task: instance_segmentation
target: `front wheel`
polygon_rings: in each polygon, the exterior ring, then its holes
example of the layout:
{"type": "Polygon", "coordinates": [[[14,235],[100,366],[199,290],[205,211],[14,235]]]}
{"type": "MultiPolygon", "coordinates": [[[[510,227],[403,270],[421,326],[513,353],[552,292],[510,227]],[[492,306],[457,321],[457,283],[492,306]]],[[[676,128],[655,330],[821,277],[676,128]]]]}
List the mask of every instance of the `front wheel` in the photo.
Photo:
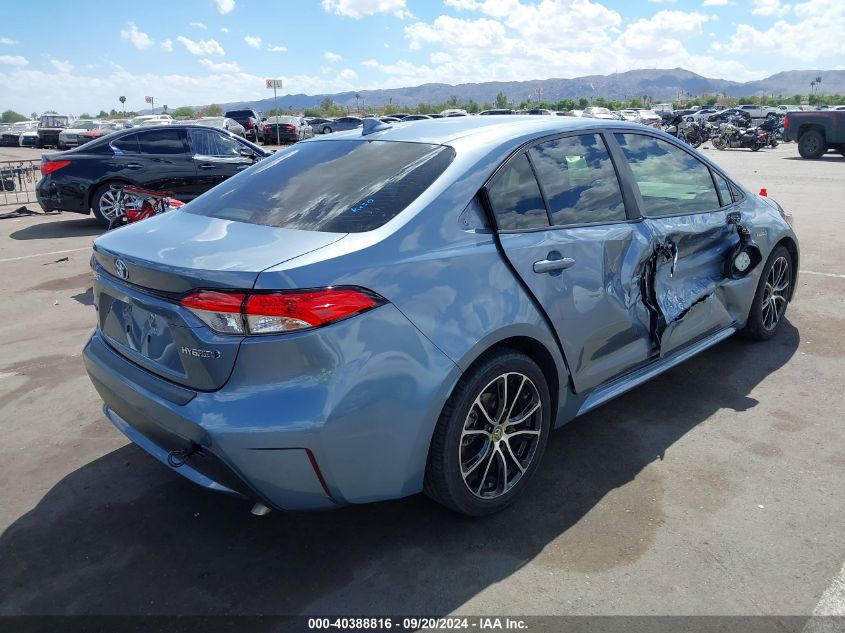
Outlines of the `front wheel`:
{"type": "Polygon", "coordinates": [[[722,137],[717,137],[712,139],[712,145],[718,150],[723,151],[726,149],[727,145],[726,141],[722,137]]]}
{"type": "Polygon", "coordinates": [[[783,246],[778,246],[772,252],[762,272],[749,314],[748,320],[742,334],[748,338],[761,341],[770,339],[776,332],[783,318],[792,293],[793,271],[793,262],[789,251],[783,246]]]}
{"type": "Polygon", "coordinates": [[[322,134],[327,134],[332,133],[332,128],[328,126],[324,126],[321,131],[322,134]]]}
{"type": "Polygon", "coordinates": [[[750,147],[751,151],[755,152],[760,150],[763,146],[763,144],[758,141],[755,141],[750,147]]]}
{"type": "Polygon", "coordinates": [[[517,351],[504,350],[483,355],[461,380],[441,413],[431,442],[425,476],[424,490],[427,495],[457,512],[472,516],[484,516],[503,510],[522,492],[535,472],[545,449],[552,417],[548,384],[543,373],[534,361],[517,351]]]}

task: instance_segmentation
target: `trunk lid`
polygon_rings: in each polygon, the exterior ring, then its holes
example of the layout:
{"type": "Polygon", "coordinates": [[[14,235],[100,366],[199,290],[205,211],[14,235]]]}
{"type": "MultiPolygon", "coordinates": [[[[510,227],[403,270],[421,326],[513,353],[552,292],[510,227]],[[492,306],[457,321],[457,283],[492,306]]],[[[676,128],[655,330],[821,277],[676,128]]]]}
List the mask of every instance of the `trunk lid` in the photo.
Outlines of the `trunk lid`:
{"type": "Polygon", "coordinates": [[[345,234],[293,230],[222,220],[175,211],[104,234],[94,242],[95,296],[99,329],[112,348],[133,362],[158,375],[193,389],[208,391],[219,389],[228,380],[243,336],[216,334],[192,313],[178,304],[178,296],[196,289],[252,289],[260,271],[339,241],[345,234]]]}

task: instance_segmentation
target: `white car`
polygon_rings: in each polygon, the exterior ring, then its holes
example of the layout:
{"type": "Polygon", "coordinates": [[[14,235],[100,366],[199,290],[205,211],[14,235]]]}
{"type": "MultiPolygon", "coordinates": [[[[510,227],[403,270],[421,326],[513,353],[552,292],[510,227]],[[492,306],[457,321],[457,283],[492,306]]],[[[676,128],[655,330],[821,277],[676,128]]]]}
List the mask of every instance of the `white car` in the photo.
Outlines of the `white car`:
{"type": "Polygon", "coordinates": [[[100,122],[92,120],[79,119],[72,123],[72,127],[64,129],[59,133],[58,140],[58,150],[62,150],[79,145],[79,136],[90,130],[96,129],[96,125],[100,122]]]}
{"type": "Polygon", "coordinates": [[[172,124],[173,120],[171,116],[166,114],[160,114],[156,115],[142,115],[134,117],[128,121],[129,127],[137,127],[143,125],[147,126],[152,125],[165,125],[172,124]]]}
{"type": "Polygon", "coordinates": [[[652,110],[650,109],[636,109],[639,124],[640,123],[647,126],[660,127],[662,120],[661,116],[652,110]]]}
{"type": "Polygon", "coordinates": [[[584,109],[582,116],[586,118],[605,119],[613,119],[615,118],[609,109],[604,107],[596,107],[592,106],[584,109]]]}
{"type": "Polygon", "coordinates": [[[738,106],[738,109],[745,111],[753,118],[760,119],[764,118],[771,112],[777,112],[777,109],[767,106],[749,104],[738,106]]]}

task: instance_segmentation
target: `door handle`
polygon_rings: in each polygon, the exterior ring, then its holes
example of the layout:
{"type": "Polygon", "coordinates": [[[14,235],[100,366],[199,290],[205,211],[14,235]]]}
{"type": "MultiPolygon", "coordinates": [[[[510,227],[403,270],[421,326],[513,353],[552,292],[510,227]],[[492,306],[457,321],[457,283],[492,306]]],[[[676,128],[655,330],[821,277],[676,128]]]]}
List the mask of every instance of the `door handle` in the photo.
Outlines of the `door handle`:
{"type": "Polygon", "coordinates": [[[201,169],[213,169],[215,166],[212,164],[206,163],[204,163],[197,166],[201,169]]]}
{"type": "Polygon", "coordinates": [[[552,272],[569,268],[575,264],[575,260],[571,258],[563,258],[554,260],[546,259],[538,261],[533,264],[533,269],[535,273],[545,273],[552,272]]]}
{"type": "Polygon", "coordinates": [[[128,169],[142,169],[143,167],[144,166],[138,163],[128,163],[124,166],[128,169]]]}

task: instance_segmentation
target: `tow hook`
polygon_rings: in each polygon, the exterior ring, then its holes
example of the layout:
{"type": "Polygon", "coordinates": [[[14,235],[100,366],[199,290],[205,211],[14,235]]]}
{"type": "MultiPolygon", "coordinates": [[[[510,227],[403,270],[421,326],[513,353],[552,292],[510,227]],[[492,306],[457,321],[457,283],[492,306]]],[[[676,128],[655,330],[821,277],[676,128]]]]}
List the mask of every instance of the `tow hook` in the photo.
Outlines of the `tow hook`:
{"type": "Polygon", "coordinates": [[[200,449],[199,445],[192,443],[188,449],[182,449],[170,451],[168,454],[167,459],[169,465],[174,468],[179,468],[184,465],[191,455],[197,453],[200,449]]]}

